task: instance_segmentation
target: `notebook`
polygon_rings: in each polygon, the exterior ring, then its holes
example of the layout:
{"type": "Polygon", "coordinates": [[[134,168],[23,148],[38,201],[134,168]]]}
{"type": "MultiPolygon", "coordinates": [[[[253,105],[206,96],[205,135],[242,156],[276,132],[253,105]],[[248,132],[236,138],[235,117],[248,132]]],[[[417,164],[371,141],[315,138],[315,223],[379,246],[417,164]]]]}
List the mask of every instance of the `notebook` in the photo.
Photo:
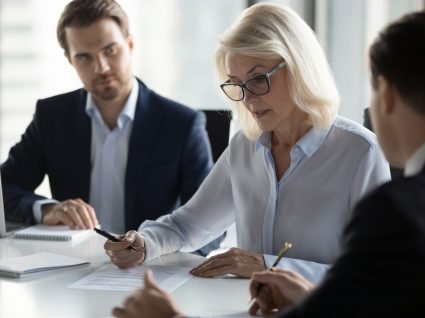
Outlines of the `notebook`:
{"type": "Polygon", "coordinates": [[[22,224],[7,222],[5,220],[5,213],[4,208],[2,191],[1,176],[0,177],[0,238],[3,237],[7,236],[11,234],[15,231],[21,228],[24,228],[22,224]]]}
{"type": "Polygon", "coordinates": [[[71,230],[68,226],[64,225],[50,225],[38,224],[18,231],[14,233],[14,238],[23,239],[49,240],[58,241],[67,241],[86,238],[94,233],[92,230],[71,230]]]}
{"type": "Polygon", "coordinates": [[[25,256],[5,258],[0,260],[0,275],[9,277],[18,278],[23,275],[43,271],[67,267],[70,267],[90,263],[84,259],[66,256],[63,255],[45,252],[41,252],[25,256]]]}

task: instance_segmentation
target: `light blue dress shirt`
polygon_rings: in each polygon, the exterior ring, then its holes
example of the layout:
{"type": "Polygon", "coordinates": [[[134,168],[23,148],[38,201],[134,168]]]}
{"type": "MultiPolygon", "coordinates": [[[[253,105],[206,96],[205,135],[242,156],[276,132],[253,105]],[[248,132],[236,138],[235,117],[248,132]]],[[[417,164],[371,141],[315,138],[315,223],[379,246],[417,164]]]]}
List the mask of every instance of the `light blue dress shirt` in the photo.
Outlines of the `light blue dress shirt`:
{"type": "Polygon", "coordinates": [[[104,122],[90,93],[88,94],[86,106],[86,112],[91,118],[92,127],[91,146],[91,171],[90,194],[89,204],[94,208],[98,219],[103,229],[117,233],[125,233],[125,179],[129,142],[132,130],[138,95],[138,84],[136,79],[133,79],[132,90],[117,121],[117,127],[111,130],[104,122]]]}
{"type": "Polygon", "coordinates": [[[236,226],[237,246],[242,249],[262,253],[268,267],[273,262],[284,242],[291,242],[293,246],[286,256],[293,259],[284,258],[279,265],[298,272],[314,282],[318,282],[326,271],[327,265],[321,264],[332,264],[340,252],[340,239],[344,227],[351,216],[351,211],[358,200],[366,193],[390,179],[389,165],[384,157],[373,133],[354,122],[338,116],[329,128],[318,128],[314,127],[295,144],[290,153],[292,163],[281,179],[277,180],[270,146],[271,132],[264,133],[254,142],[250,141],[240,132],[236,134],[225,151],[192,199],[171,214],[165,215],[154,221],[145,221],[138,230],[145,238],[147,259],[178,250],[188,251],[195,250],[221,233],[234,222],[236,226]]]}
{"type": "MultiPolygon", "coordinates": [[[[87,94],[86,107],[86,112],[91,119],[92,132],[91,137],[91,170],[89,204],[94,208],[99,222],[105,230],[117,233],[125,233],[125,178],[127,163],[128,149],[136,108],[139,88],[137,80],[133,77],[132,90],[117,120],[117,127],[111,130],[105,123],[90,93],[87,94]]],[[[54,200],[39,200],[34,203],[33,209],[35,218],[40,222],[41,216],[41,206],[47,203],[58,202],[54,200]]]]}

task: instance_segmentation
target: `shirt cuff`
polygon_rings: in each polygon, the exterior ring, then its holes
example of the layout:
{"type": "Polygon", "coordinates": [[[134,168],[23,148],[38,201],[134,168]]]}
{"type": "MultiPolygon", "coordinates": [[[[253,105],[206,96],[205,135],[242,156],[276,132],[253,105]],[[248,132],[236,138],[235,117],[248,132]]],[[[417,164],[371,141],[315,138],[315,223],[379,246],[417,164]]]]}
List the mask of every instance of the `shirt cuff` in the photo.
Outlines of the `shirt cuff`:
{"type": "MultiPolygon", "coordinates": [[[[282,258],[276,267],[279,268],[295,272],[301,275],[312,283],[317,284],[322,280],[327,271],[331,265],[302,260],[298,259],[286,258],[282,258]]],[[[263,255],[267,268],[270,268],[277,256],[271,255],[263,255]]]]}
{"type": "Polygon", "coordinates": [[[36,223],[41,223],[42,221],[42,213],[41,209],[43,205],[48,204],[54,203],[58,203],[59,201],[52,199],[44,199],[40,200],[34,201],[33,206],[33,216],[34,218],[36,223]]]}

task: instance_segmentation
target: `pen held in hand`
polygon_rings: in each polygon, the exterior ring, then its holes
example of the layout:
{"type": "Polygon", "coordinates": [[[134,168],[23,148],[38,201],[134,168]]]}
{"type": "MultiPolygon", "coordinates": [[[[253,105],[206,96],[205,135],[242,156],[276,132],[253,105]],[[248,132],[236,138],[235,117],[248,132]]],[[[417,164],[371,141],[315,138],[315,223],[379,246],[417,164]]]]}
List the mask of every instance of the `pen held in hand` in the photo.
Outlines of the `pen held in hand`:
{"type": "MultiPolygon", "coordinates": [[[[120,242],[123,241],[116,236],[106,231],[96,228],[94,228],[95,232],[104,237],[114,242],[120,242]]],[[[126,249],[134,251],[140,253],[138,254],[143,254],[144,252],[144,247],[138,248],[132,246],[128,246],[126,249]]]]}
{"type": "MultiPolygon", "coordinates": [[[[283,246],[279,252],[275,260],[268,270],[270,271],[274,270],[273,269],[279,262],[282,258],[292,246],[292,244],[287,242],[285,242],[283,246]]],[[[251,302],[259,293],[263,285],[262,283],[258,283],[255,295],[252,296],[249,302],[251,302]]]]}

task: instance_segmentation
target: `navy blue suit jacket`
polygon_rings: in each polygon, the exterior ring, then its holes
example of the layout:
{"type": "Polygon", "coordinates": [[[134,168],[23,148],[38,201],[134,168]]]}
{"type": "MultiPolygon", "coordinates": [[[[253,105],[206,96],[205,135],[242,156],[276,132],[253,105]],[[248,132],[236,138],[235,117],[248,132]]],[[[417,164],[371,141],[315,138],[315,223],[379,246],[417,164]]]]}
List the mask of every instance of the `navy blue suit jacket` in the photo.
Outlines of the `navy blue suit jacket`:
{"type": "Polygon", "coordinates": [[[419,175],[407,178],[401,177],[382,186],[359,202],[353,214],[353,218],[344,233],[343,252],[326,276],[322,284],[302,303],[278,317],[285,318],[335,317],[353,318],[384,317],[388,318],[425,317],[425,307],[422,302],[425,292],[425,168],[419,175]]]}
{"type": "MultiPolygon", "coordinates": [[[[125,222],[126,230],[135,229],[146,219],[154,219],[173,210],[190,199],[212,167],[212,157],[205,126],[205,117],[202,112],[196,111],[160,96],[146,87],[143,83],[139,81],[139,92],[133,127],[129,143],[129,149],[125,182],[125,222]]],[[[23,135],[21,141],[11,149],[8,159],[1,167],[6,215],[8,220],[17,222],[34,223],[32,208],[33,201],[44,198],[33,193],[47,173],[53,198],[60,201],[78,197],[89,203],[89,196],[91,168],[90,164],[91,148],[91,120],[85,110],[87,94],[83,89],[37,101],[34,118],[23,135]]]]}

